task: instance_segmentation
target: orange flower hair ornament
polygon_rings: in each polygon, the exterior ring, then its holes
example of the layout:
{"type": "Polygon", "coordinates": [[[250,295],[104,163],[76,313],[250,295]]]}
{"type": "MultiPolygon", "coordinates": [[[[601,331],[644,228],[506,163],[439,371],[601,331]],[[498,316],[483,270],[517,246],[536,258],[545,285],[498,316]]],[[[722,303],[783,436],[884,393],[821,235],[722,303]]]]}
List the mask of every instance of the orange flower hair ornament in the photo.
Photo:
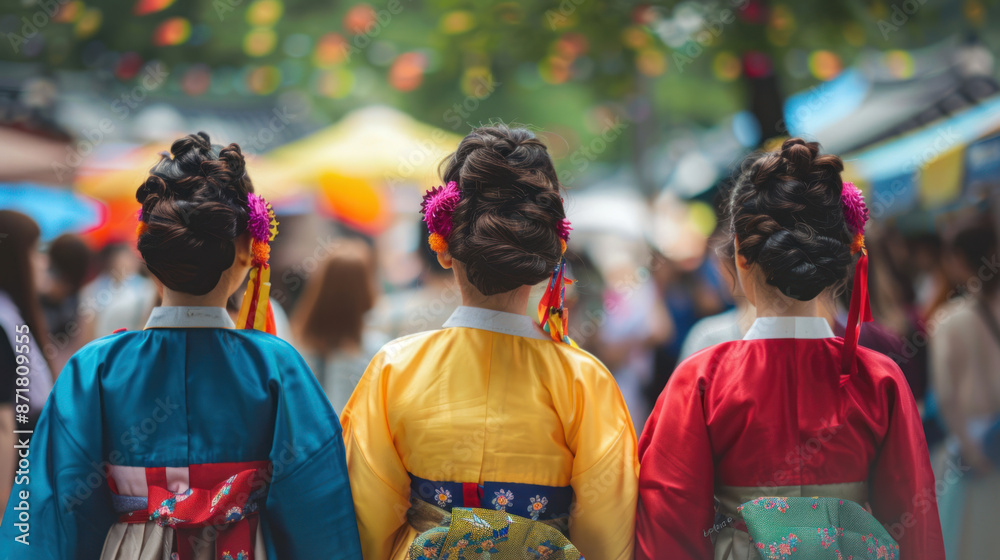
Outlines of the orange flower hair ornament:
{"type": "Polygon", "coordinates": [[[277,223],[271,205],[262,197],[251,192],[248,196],[248,214],[247,231],[251,234],[252,240],[251,252],[252,258],[252,266],[247,287],[240,310],[237,324],[237,328],[261,330],[272,334],[276,333],[275,322],[269,299],[270,281],[270,268],[268,263],[270,250],[270,242],[277,234],[277,223]]]}
{"type": "Polygon", "coordinates": [[[842,354],[842,368],[840,385],[844,386],[856,369],[855,359],[860,331],[860,323],[873,321],[868,290],[868,255],[865,247],[864,234],[865,226],[870,216],[862,192],[851,182],[844,182],[841,199],[846,224],[853,237],[851,245],[851,254],[862,254],[856,265],[847,324],[844,339],[844,348],[842,354]]]}

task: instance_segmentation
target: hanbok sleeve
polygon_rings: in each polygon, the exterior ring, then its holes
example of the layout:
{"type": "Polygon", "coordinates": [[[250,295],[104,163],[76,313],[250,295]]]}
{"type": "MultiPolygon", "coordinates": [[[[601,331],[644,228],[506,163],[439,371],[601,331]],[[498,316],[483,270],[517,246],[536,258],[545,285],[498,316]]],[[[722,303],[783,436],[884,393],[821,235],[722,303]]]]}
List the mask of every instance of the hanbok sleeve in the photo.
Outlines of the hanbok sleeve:
{"type": "Polygon", "coordinates": [[[409,475],[397,452],[389,429],[386,405],[386,384],[390,367],[384,350],[374,357],[340,416],[345,436],[347,459],[355,501],[355,507],[364,560],[385,560],[391,557],[406,521],[406,513],[409,507],[409,475]]]}
{"type": "MultiPolygon", "coordinates": [[[[892,379],[888,379],[887,396],[889,424],[871,474],[870,488],[872,512],[899,544],[901,557],[910,560],[937,560],[945,558],[941,527],[936,500],[935,483],[920,417],[913,397],[901,373],[897,373],[892,379]]],[[[885,367],[899,368],[887,360],[885,367]]]]}
{"type": "Polygon", "coordinates": [[[268,529],[278,558],[304,558],[361,559],[361,552],[341,431],[337,416],[312,373],[299,355],[289,347],[280,364],[281,377],[272,389],[277,391],[278,397],[274,436],[270,456],[273,472],[266,503],[268,529]]]}
{"type": "Polygon", "coordinates": [[[703,390],[699,383],[701,379],[688,360],[673,374],[647,423],[639,442],[640,473],[639,482],[639,500],[637,516],[636,558],[641,560],[665,558],[678,559],[701,559],[713,557],[713,542],[705,532],[714,525],[714,461],[706,422],[703,390]]]}
{"type": "Polygon", "coordinates": [[[570,518],[570,539],[585,557],[613,560],[632,560],[634,553],[634,525],[638,478],[638,459],[636,453],[636,436],[623,398],[612,375],[603,366],[591,364],[588,360],[584,368],[599,367],[597,374],[576,379],[569,393],[575,397],[560,403],[563,417],[573,419],[567,427],[567,443],[574,456],[570,485],[575,493],[570,518]]]}
{"type": "Polygon", "coordinates": [[[98,371],[102,363],[91,353],[74,356],[65,366],[44,407],[34,434],[15,434],[20,463],[0,531],[0,558],[68,560],[99,558],[107,532],[116,519],[110,500],[102,455],[101,396],[98,371]]]}

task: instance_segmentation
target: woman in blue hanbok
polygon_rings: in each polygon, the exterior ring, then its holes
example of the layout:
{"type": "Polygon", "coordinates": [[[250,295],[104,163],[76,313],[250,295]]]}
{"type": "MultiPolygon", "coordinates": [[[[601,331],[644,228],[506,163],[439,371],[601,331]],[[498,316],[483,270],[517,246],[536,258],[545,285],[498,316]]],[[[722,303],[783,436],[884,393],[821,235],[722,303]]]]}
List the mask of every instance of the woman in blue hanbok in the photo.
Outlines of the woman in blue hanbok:
{"type": "Polygon", "coordinates": [[[204,132],[177,140],[136,193],[141,207],[138,249],[163,291],[163,306],[154,309],[144,331],[118,332],[87,345],[69,361],[54,388],[34,433],[24,435],[22,475],[17,478],[0,533],[0,558],[174,559],[261,560],[265,558],[361,558],[338,418],[309,369],[291,346],[264,331],[272,323],[268,307],[268,243],[276,231],[272,213],[264,200],[255,195],[238,145],[213,146],[204,132]],[[225,309],[226,300],[251,271],[250,282],[237,330],[225,309]]]}

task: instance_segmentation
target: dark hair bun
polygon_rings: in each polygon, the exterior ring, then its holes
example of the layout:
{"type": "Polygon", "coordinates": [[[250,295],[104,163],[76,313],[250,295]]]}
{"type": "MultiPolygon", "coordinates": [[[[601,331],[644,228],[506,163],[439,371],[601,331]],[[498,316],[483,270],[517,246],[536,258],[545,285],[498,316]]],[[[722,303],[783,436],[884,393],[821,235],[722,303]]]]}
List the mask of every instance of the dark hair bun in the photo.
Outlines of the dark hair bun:
{"type": "Polygon", "coordinates": [[[760,267],[768,283],[776,287],[786,296],[803,301],[811,300],[824,290],[844,280],[852,260],[850,251],[851,235],[844,218],[841,200],[843,163],[838,156],[820,154],[820,144],[793,137],[782,144],[780,151],[763,153],[751,157],[733,188],[729,211],[733,233],[739,241],[740,252],[749,262],[760,267]]]}
{"type": "Polygon", "coordinates": [[[136,192],[136,198],[142,205],[141,218],[147,225],[146,231],[139,237],[138,248],[151,272],[170,289],[195,295],[203,295],[215,288],[225,270],[232,266],[235,256],[234,239],[247,230],[247,195],[254,190],[245,170],[245,161],[238,144],[231,144],[226,147],[211,144],[209,136],[203,132],[181,138],[173,143],[170,150],[150,171],[150,175],[136,192]]]}
{"type": "Polygon", "coordinates": [[[557,226],[565,217],[558,179],[546,146],[528,130],[497,125],[476,129],[463,139],[456,152],[447,160],[443,178],[445,182],[455,181],[463,194],[453,216],[453,228],[448,240],[450,255],[465,265],[468,281],[486,296],[510,291],[524,285],[534,285],[548,277],[562,256],[557,226]]]}

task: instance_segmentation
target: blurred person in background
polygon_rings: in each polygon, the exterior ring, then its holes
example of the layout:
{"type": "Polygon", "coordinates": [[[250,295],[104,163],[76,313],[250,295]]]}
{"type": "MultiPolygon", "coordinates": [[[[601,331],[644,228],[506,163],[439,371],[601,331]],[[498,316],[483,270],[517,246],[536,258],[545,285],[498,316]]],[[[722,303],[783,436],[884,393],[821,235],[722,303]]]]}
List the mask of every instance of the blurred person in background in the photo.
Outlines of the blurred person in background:
{"type": "Polygon", "coordinates": [[[984,435],[1000,421],[1000,272],[996,269],[997,255],[996,231],[992,224],[985,220],[960,230],[949,244],[945,264],[951,275],[951,284],[961,289],[961,295],[944,304],[930,323],[934,326],[930,344],[931,379],[939,410],[949,435],[935,456],[938,478],[948,485],[940,496],[942,521],[950,560],[976,559],[994,557],[998,546],[995,526],[997,505],[1000,501],[1000,466],[990,460],[984,450],[984,435]]]}
{"type": "Polygon", "coordinates": [[[309,278],[292,316],[292,328],[297,345],[319,380],[336,411],[341,412],[372,358],[389,339],[381,333],[366,327],[366,316],[374,306],[377,296],[372,255],[368,245],[361,241],[345,241],[332,249],[331,254],[309,278]]]}
{"type": "Polygon", "coordinates": [[[696,262],[681,262],[659,255],[653,265],[653,278],[664,302],[673,327],[671,334],[655,351],[654,376],[644,391],[651,409],[670,376],[682,358],[682,346],[691,329],[700,319],[714,315],[731,307],[730,292],[726,287],[725,272],[718,270],[712,259],[702,257],[696,262]]]}
{"type": "Polygon", "coordinates": [[[692,326],[682,344],[678,362],[682,361],[702,349],[724,342],[741,339],[750,327],[755,318],[755,310],[746,297],[738,280],[735,259],[731,243],[724,241],[719,243],[716,249],[717,259],[724,279],[732,295],[734,306],[727,311],[701,319],[692,326]]]}
{"type": "MultiPolygon", "coordinates": [[[[417,225],[420,229],[419,243],[416,258],[420,261],[421,269],[418,285],[409,287],[386,294],[379,298],[372,311],[369,323],[375,330],[385,333],[390,339],[441,328],[450,315],[461,303],[461,296],[452,272],[441,267],[432,251],[427,250],[428,234],[425,226],[422,222],[417,225]]],[[[386,277],[388,272],[383,263],[382,278],[386,277]]]]}
{"type": "MultiPolygon", "coordinates": [[[[674,326],[649,268],[639,264],[639,259],[623,246],[605,245],[600,249],[605,252],[606,285],[603,296],[604,319],[598,335],[595,351],[614,376],[629,409],[634,427],[639,434],[652,408],[646,391],[654,376],[655,349],[664,344],[674,335],[674,326]]],[[[646,258],[650,259],[654,269],[663,257],[644,248],[646,258]]]]}
{"type": "Polygon", "coordinates": [[[492,531],[511,531],[508,543],[475,543],[498,546],[493,556],[519,558],[536,550],[516,536],[527,528],[562,532],[585,557],[606,560],[632,560],[637,470],[634,432],[624,400],[610,372],[594,357],[576,347],[566,335],[561,298],[563,257],[569,233],[560,185],[546,146],[529,131],[500,125],[475,129],[461,141],[442,173],[445,185],[427,191],[423,206],[431,246],[441,266],[451,269],[461,292],[461,303],[442,329],[394,340],[375,356],[341,415],[365,560],[403,560],[417,535],[446,521],[455,507],[505,511],[506,516],[488,516],[492,531]],[[526,314],[532,287],[546,280],[543,312],[526,314]],[[545,329],[534,322],[541,314],[545,329]]]}
{"type": "Polygon", "coordinates": [[[159,297],[155,284],[142,273],[144,266],[131,245],[121,242],[115,242],[104,247],[99,254],[100,274],[82,291],[80,317],[83,325],[82,334],[84,341],[89,341],[108,335],[119,329],[137,330],[143,327],[153,307],[159,303],[159,297]]]}
{"type": "MultiPolygon", "coordinates": [[[[864,226],[869,216],[859,191],[840,179],[844,164],[838,156],[820,153],[820,145],[791,137],[778,151],[755,154],[746,161],[731,195],[731,225],[739,280],[757,315],[743,339],[717,345],[686,360],[671,377],[640,439],[640,502],[637,517],[636,559],[664,558],[723,559],[750,558],[761,545],[776,553],[798,547],[801,554],[824,553],[820,537],[828,532],[845,556],[879,550],[882,557],[939,560],[944,553],[935,500],[935,482],[916,404],[899,368],[884,355],[857,347],[856,340],[836,338],[820,309],[819,295],[843,282],[864,244],[864,226]]],[[[852,320],[863,319],[864,291],[857,289],[852,320]]],[[[865,276],[856,276],[857,286],[864,286],[865,276]]]]}
{"type": "Polygon", "coordinates": [[[731,242],[731,219],[729,215],[729,200],[734,183],[730,178],[721,182],[715,196],[714,204],[717,221],[716,231],[707,242],[711,250],[708,259],[715,263],[732,297],[733,307],[721,313],[700,319],[691,328],[683,341],[678,359],[678,363],[700,350],[724,342],[741,339],[755,320],[755,311],[743,292],[738,276],[734,246],[731,242]]]}
{"type": "MultiPolygon", "coordinates": [[[[0,557],[123,560],[221,558],[361,558],[338,418],[306,364],[290,344],[260,329],[264,320],[238,330],[225,312],[226,301],[253,269],[255,277],[266,268],[275,225],[268,203],[255,194],[239,145],[215,146],[204,132],[177,139],[154,166],[135,194],[141,206],[137,245],[147,268],[162,286],[163,305],[154,309],[143,330],[118,332],[86,346],[69,359],[31,436],[31,476],[15,482],[14,491],[30,494],[30,547],[14,540],[25,532],[11,523],[0,526],[0,557]]],[[[12,499],[6,515],[19,514],[12,499]]]]}
{"type": "Polygon", "coordinates": [[[52,377],[44,352],[44,346],[48,341],[48,334],[37,291],[39,279],[45,274],[45,259],[38,249],[40,231],[37,225],[30,217],[14,211],[0,210],[0,309],[0,504],[5,508],[13,484],[19,458],[15,447],[17,443],[15,430],[32,430],[51,389],[52,377]]]}
{"type": "Polygon", "coordinates": [[[49,265],[44,289],[41,295],[41,303],[50,335],[50,348],[49,355],[54,371],[58,372],[73,353],[89,340],[83,339],[79,313],[80,309],[81,292],[85,284],[90,280],[93,266],[93,253],[82,237],[74,234],[62,234],[48,245],[49,265]]]}

